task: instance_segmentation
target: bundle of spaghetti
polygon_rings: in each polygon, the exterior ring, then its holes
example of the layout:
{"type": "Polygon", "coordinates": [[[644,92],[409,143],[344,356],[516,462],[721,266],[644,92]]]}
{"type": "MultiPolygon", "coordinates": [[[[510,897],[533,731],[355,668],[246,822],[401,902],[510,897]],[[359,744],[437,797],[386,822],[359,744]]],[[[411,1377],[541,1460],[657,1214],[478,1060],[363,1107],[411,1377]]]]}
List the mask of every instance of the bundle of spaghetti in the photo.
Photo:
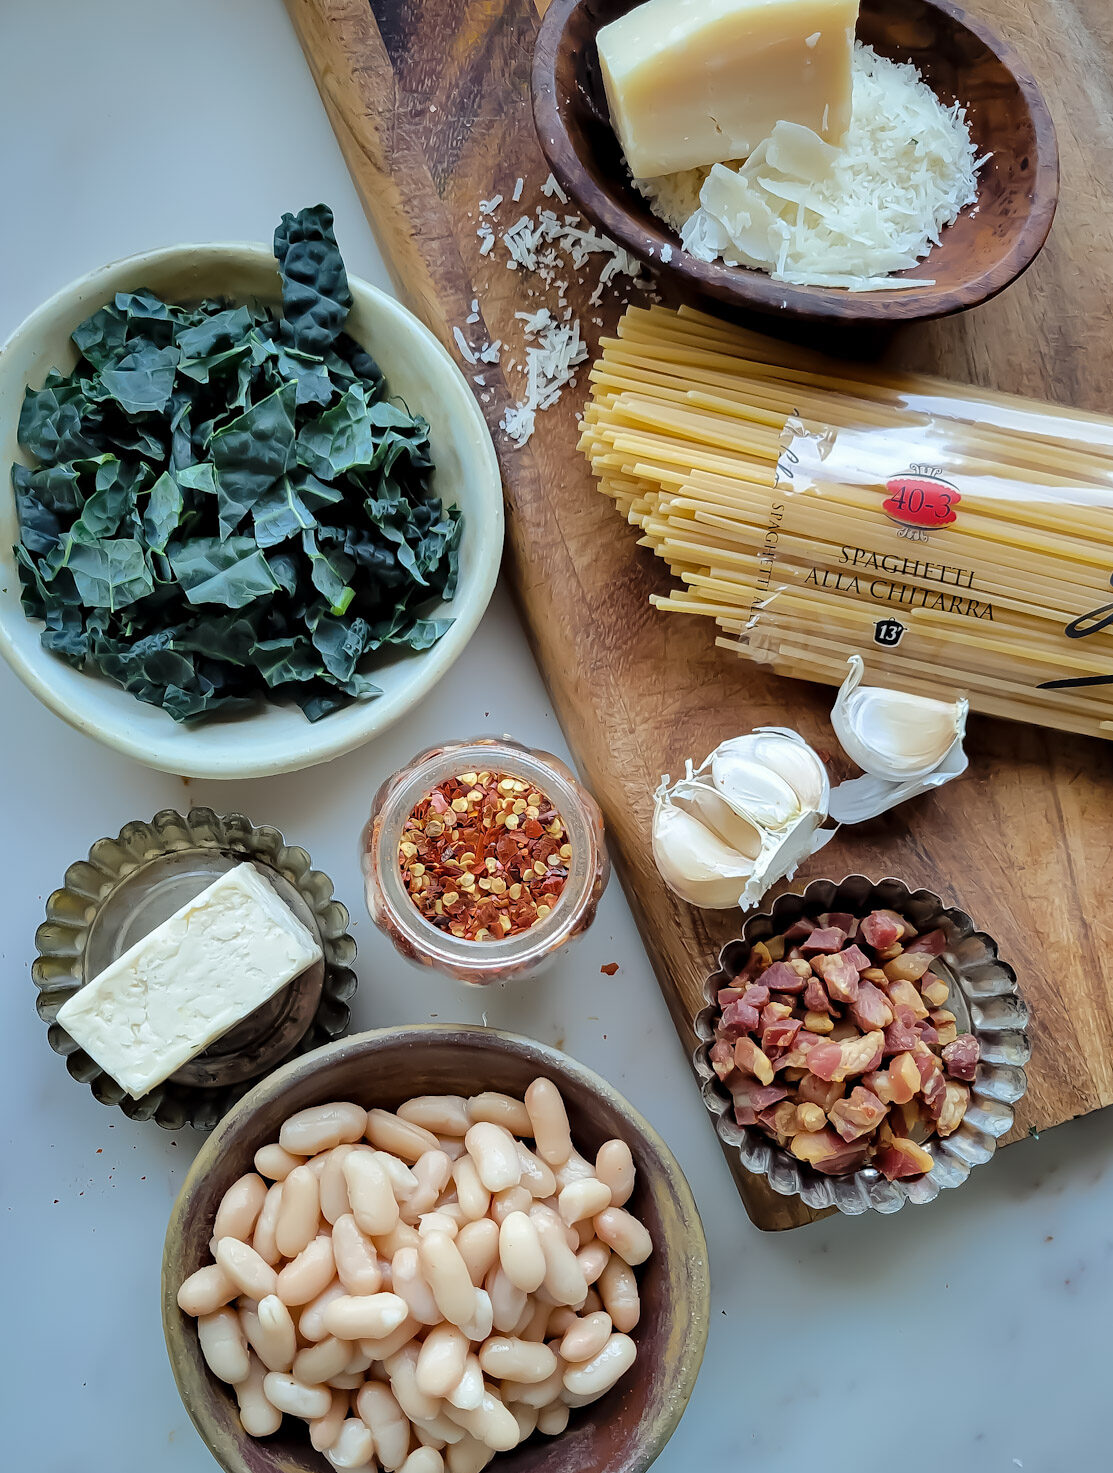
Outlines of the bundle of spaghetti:
{"type": "Polygon", "coordinates": [[[976,711],[1113,738],[1113,419],[920,375],[842,362],[726,324],[691,309],[629,308],[591,371],[593,391],[584,414],[581,444],[604,491],[670,568],[679,586],[652,599],[662,609],[711,617],[721,629],[716,643],[791,676],[839,684],[850,653],[862,654],[870,680],[949,699],[965,693],[976,711]]]}

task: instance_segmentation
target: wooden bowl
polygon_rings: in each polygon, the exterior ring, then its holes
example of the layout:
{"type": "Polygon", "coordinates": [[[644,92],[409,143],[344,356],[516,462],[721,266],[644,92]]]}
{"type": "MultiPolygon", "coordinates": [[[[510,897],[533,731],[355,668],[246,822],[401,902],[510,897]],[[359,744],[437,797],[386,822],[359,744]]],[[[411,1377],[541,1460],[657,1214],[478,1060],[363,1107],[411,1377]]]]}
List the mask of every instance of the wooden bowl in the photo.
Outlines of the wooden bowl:
{"type": "Polygon", "coordinates": [[[427,1025],[367,1032],[324,1047],[279,1069],[241,1099],[202,1146],[171,1213],[164,1251],[162,1278],[163,1323],[170,1360],[183,1402],[205,1443],[226,1473],[330,1473],[325,1458],[311,1448],[303,1426],[288,1417],[274,1437],[257,1441],[242,1431],[232,1390],[207,1372],[193,1323],[175,1304],[178,1285],[209,1258],[208,1245],[217,1205],[228,1186],[251,1167],[255,1150],[276,1138],[282,1121],[296,1110],[337,1098],[390,1108],[416,1094],[443,1092],[470,1094],[491,1088],[518,1096],[538,1074],[553,1078],[563,1093],[577,1146],[591,1156],[603,1141],[618,1135],[629,1143],[637,1166],[637,1185],[629,1206],[650,1230],[656,1250],[639,1272],[643,1317],[633,1333],[640,1351],[634,1367],[603,1399],[573,1413],[568,1429],[556,1439],[536,1437],[496,1459],[497,1473],[642,1473],[655,1459],[677,1425],[692,1390],[704,1350],[709,1318],[709,1284],[706,1241],[691,1191],[672,1153],[648,1123],[598,1075],[556,1050],[522,1037],[476,1027],[427,1025]]]}
{"type": "Polygon", "coordinates": [[[993,155],[980,171],[976,214],[966,209],[924,259],[903,275],[934,278],[933,286],[857,293],[827,288],[789,285],[751,268],[698,261],[681,249],[678,235],[656,216],[633,185],[610,120],[596,49],[597,30],[635,7],[637,0],[553,0],[539,28],[532,73],[533,108],[540,144],[562,189],[605,234],[654,268],[671,274],[681,292],[708,296],[746,310],[808,318],[854,321],[907,321],[948,315],[989,300],[1023,273],[1041,249],[1052,223],[1058,195],[1058,155],[1053,124],[1036,82],[1009,45],[948,0],[862,0],[857,36],[893,61],[912,61],[945,102],[962,101],[978,153],[993,155]],[[661,263],[661,249],[667,244],[673,253],[668,266],[661,263]]]}

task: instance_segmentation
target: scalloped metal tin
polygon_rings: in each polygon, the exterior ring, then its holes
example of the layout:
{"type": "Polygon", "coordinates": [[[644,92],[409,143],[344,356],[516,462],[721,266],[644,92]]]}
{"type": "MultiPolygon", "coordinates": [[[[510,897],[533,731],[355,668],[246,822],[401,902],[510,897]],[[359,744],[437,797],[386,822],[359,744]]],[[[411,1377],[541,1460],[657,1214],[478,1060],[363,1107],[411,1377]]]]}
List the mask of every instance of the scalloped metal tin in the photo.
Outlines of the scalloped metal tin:
{"type": "Polygon", "coordinates": [[[288,845],[277,828],[253,825],[243,814],[221,815],[200,806],[185,814],[163,809],[149,823],[130,821],[117,835],[94,842],[87,858],[68,867],[63,887],[48,897],[45,921],[38,927],[32,977],[38,989],[37,1012],[47,1025],[49,1046],[65,1058],[69,1075],[88,1086],[100,1104],[119,1107],[130,1119],[153,1119],[166,1129],[211,1129],[235,1101],[280,1064],[344,1035],[350,1020],[349,1002],[358,984],[351,966],[356,952],[346,907],[334,898],[331,879],[313,867],[305,849],[288,845]],[[318,939],[325,957],[155,1089],[135,1101],[79,1047],[56,1019],[63,1003],[110,962],[227,869],[241,862],[252,862],[266,874],[278,893],[318,939]]]}
{"type": "Polygon", "coordinates": [[[994,940],[976,929],[971,917],[925,889],[913,891],[896,877],[876,882],[857,874],[838,882],[819,878],[801,893],[780,894],[767,912],[753,914],[744,921],[741,938],[726,943],[719,955],[719,968],[707,978],[704,993],[707,1004],[695,1018],[695,1031],[701,1042],[693,1057],[703,1099],[723,1143],[737,1151],[745,1169],[765,1177],[779,1195],[799,1195],[808,1207],[819,1210],[833,1208],[852,1216],[871,1210],[893,1214],[908,1202],[920,1204],[934,1200],[942,1189],[961,1186],[974,1167],[992,1158],[998,1140],[1014,1125],[1013,1105],[1026,1093],[1030,1046],[1026,1031],[1028,1016],[1013,969],[999,958],[994,940]],[[756,1129],[735,1123],[731,1098],[715,1074],[708,1055],[719,1010],[715,996],[745,964],[753,945],[782,931],[800,917],[830,910],[862,914],[877,908],[897,911],[921,930],[939,928],[948,936],[948,947],[933,965],[951,984],[950,1008],[955,1012],[960,1030],[975,1033],[982,1047],[968,1111],[957,1131],[945,1139],[935,1138],[925,1145],[935,1163],[931,1172],[915,1179],[889,1182],[872,1166],[844,1176],[826,1176],[803,1164],[756,1129]]]}

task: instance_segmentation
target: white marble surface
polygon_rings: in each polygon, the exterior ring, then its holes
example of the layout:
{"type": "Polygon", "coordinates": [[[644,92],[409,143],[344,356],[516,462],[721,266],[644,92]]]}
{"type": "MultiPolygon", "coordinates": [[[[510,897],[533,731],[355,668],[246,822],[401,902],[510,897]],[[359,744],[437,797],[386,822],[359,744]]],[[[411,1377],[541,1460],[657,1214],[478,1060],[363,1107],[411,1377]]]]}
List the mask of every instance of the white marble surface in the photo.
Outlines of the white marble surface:
{"type": "MultiPolygon", "coordinates": [[[[356,836],[376,784],[415,750],[439,738],[497,729],[561,750],[563,742],[510,605],[500,593],[468,652],[431,700],[378,743],[320,770],[249,784],[190,784],[133,766],[68,730],[0,667],[0,752],[5,770],[0,935],[3,1161],[0,1171],[0,1261],[5,1267],[0,1355],[5,1467],[60,1473],[86,1468],[124,1473],[203,1473],[214,1466],[181,1407],[164,1353],[158,1310],[158,1274],[165,1218],[197,1142],[100,1108],[48,1048],[27,973],[45,898],[92,840],[165,805],[204,802],[277,824],[334,877],[360,947],[356,1026],[480,1018],[559,1044],[608,1076],[661,1130],[684,1163],[706,1223],[712,1258],[713,1308],[706,1363],[686,1417],[656,1467],[733,1469],[984,1473],[1108,1468],[1109,1323],[1113,1304],[1113,1179],[1108,1116],[1098,1115],[1013,1148],[934,1206],[886,1219],[833,1220],[777,1238],[757,1232],[743,1213],[617,884],[609,890],[591,935],[537,994],[513,990],[480,997],[406,968],[365,919],[357,877],[356,836]],[[619,961],[613,980],[598,968],[619,961]]],[[[266,239],[281,211],[324,198],[332,204],[349,268],[381,284],[387,280],[296,41],[279,0],[6,0],[0,13],[1,336],[50,291],[90,266],[131,251],[193,237],[266,239]]]]}

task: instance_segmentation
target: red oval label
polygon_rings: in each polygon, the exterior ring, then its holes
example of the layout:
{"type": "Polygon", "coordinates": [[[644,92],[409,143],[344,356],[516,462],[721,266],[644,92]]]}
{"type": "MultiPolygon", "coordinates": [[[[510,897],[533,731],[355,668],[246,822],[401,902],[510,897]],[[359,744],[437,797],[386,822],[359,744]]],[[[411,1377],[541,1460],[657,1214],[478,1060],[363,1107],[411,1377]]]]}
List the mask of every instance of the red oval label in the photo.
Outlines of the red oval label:
{"type": "Polygon", "coordinates": [[[910,474],[896,477],[886,481],[887,497],[882,507],[890,517],[909,526],[926,527],[940,527],[958,520],[954,507],[961,499],[960,494],[954,486],[936,478],[910,474]]]}

